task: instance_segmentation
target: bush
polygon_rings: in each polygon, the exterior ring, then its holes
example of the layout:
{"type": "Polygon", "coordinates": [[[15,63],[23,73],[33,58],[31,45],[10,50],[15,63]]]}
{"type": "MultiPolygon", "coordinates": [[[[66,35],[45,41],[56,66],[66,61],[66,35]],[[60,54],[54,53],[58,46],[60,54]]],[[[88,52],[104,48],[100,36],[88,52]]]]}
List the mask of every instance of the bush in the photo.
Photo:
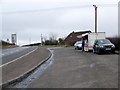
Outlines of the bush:
{"type": "Polygon", "coordinates": [[[56,40],[47,40],[43,43],[46,45],[58,45],[58,41],[56,40]]]}
{"type": "Polygon", "coordinates": [[[120,45],[120,37],[110,37],[106,38],[109,39],[115,46],[117,51],[118,49],[119,51],[120,45]]]}
{"type": "Polygon", "coordinates": [[[65,44],[64,39],[60,38],[58,39],[59,41],[59,45],[64,45],[65,44]]]}

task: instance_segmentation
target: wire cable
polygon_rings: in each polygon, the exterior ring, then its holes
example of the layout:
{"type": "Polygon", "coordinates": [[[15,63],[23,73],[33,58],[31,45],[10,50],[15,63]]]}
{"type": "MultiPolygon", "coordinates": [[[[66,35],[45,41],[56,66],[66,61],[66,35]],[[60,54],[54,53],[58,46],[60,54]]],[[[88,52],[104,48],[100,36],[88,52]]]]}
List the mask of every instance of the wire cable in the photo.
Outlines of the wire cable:
{"type": "MultiPolygon", "coordinates": [[[[31,13],[35,12],[48,11],[55,10],[68,9],[73,9],[78,8],[76,9],[83,8],[88,8],[92,7],[92,3],[90,6],[90,4],[88,5],[83,5],[77,6],[63,7],[49,8],[43,9],[29,10],[20,11],[8,12],[2,12],[3,15],[10,14],[17,14],[20,13],[18,14],[23,13],[31,13]]],[[[96,6],[101,7],[118,7],[118,5],[116,4],[99,4],[96,6]]]]}

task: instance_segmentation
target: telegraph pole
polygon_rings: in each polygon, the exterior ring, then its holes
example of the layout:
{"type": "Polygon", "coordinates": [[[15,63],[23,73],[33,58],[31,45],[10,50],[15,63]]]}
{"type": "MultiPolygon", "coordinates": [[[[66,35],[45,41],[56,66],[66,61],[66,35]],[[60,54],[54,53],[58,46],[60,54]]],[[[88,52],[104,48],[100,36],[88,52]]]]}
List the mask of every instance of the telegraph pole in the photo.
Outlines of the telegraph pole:
{"type": "Polygon", "coordinates": [[[92,6],[95,8],[95,33],[97,33],[97,6],[95,5],[92,6]]]}

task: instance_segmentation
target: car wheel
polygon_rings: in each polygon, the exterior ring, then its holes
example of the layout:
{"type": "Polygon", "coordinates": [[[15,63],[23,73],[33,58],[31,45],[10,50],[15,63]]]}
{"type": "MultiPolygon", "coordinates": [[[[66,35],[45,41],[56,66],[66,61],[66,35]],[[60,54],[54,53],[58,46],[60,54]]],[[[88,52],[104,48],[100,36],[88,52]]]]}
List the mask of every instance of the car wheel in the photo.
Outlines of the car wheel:
{"type": "Polygon", "coordinates": [[[112,53],[115,54],[115,51],[113,49],[112,53]]]}
{"type": "Polygon", "coordinates": [[[97,50],[96,48],[96,53],[99,54],[98,48],[97,50]]]}
{"type": "Polygon", "coordinates": [[[79,47],[77,45],[77,50],[79,50],[79,47]]]}
{"type": "Polygon", "coordinates": [[[97,53],[97,54],[101,54],[100,50],[98,48],[97,53]]]}

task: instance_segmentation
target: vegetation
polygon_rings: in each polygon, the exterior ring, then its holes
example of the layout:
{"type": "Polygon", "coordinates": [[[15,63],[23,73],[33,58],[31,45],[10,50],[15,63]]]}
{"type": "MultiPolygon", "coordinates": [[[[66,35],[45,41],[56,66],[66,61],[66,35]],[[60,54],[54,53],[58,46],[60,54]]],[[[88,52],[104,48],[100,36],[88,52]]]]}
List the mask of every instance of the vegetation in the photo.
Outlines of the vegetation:
{"type": "Polygon", "coordinates": [[[58,39],[59,45],[64,45],[65,43],[63,38],[60,38],[58,39]]]}
{"type": "Polygon", "coordinates": [[[42,38],[45,40],[41,42],[43,43],[41,44],[46,45],[64,45],[65,43],[64,44],[64,39],[62,38],[57,39],[57,34],[53,33],[50,33],[49,38],[50,39],[46,39],[46,37],[42,38]]]}
{"type": "Polygon", "coordinates": [[[46,40],[44,43],[44,45],[58,45],[58,41],[56,40],[46,40]]]}
{"type": "Polygon", "coordinates": [[[54,40],[50,39],[52,40],[47,40],[44,42],[42,43],[45,45],[64,45],[65,44],[64,39],[60,38],[58,40],[54,40]]]}
{"type": "Polygon", "coordinates": [[[0,43],[0,48],[10,48],[15,47],[18,46],[13,43],[11,43],[1,40],[0,43]]]}
{"type": "Polygon", "coordinates": [[[115,46],[117,51],[118,49],[119,51],[120,45],[120,37],[116,37],[118,36],[114,37],[107,37],[107,39],[109,39],[115,46]]]}

